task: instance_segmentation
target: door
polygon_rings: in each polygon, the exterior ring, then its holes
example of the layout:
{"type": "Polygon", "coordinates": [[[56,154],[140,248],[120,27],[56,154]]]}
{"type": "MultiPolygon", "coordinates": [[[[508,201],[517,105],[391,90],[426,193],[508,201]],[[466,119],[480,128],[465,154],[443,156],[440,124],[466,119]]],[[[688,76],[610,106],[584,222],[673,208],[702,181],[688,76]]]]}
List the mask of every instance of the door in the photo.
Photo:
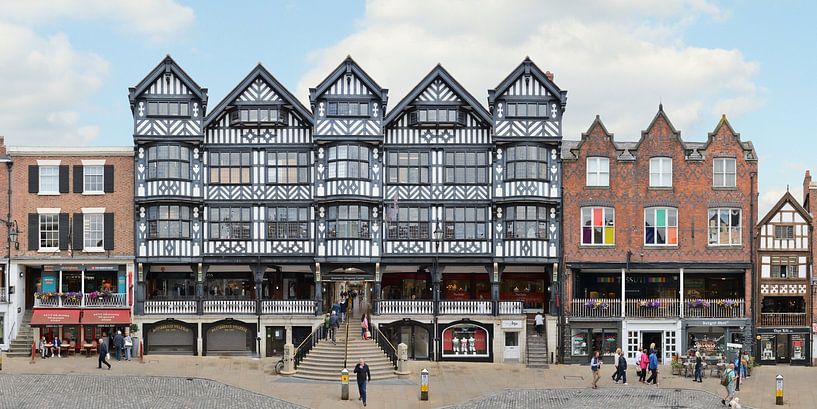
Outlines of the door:
{"type": "Polygon", "coordinates": [[[266,329],[266,356],[269,357],[283,355],[283,350],[286,338],[286,332],[285,327],[279,326],[272,327],[268,326],[266,329]]]}
{"type": "Polygon", "coordinates": [[[518,338],[519,332],[505,332],[505,336],[504,357],[505,360],[514,360],[518,361],[520,357],[519,336],[518,338]]]}
{"type": "Polygon", "coordinates": [[[655,348],[657,357],[660,363],[662,360],[662,339],[663,331],[642,331],[642,342],[643,348],[647,349],[649,354],[651,345],[655,343],[655,348]]]}
{"type": "Polygon", "coordinates": [[[26,267],[25,296],[25,304],[26,310],[31,310],[34,305],[34,293],[40,291],[41,269],[29,267],[26,267]]]}
{"type": "Polygon", "coordinates": [[[785,334],[776,334],[776,359],[778,363],[790,363],[790,348],[789,335],[785,334]]]}

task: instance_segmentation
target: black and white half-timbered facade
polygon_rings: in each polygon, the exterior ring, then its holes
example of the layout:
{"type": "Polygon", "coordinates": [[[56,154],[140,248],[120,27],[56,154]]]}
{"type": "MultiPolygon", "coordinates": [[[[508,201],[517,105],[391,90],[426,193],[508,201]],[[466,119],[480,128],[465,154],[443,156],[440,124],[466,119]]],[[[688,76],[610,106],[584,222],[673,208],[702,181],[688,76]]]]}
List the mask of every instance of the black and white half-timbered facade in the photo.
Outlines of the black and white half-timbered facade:
{"type": "Polygon", "coordinates": [[[309,92],[309,110],[259,65],[213,109],[207,111],[207,94],[169,56],[131,91],[136,159],[137,321],[143,324],[147,353],[237,354],[259,352],[268,356],[280,354],[285,342],[296,345],[324,320],[322,314],[345,293],[356,292],[354,308],[373,312],[372,324],[394,345],[407,343],[411,359],[484,361],[525,360],[524,336],[533,331],[524,314],[548,310],[549,289],[560,255],[561,119],[567,97],[528,58],[489,94],[488,110],[439,64],[391,110],[387,112],[388,93],[349,57],[309,92]]]}

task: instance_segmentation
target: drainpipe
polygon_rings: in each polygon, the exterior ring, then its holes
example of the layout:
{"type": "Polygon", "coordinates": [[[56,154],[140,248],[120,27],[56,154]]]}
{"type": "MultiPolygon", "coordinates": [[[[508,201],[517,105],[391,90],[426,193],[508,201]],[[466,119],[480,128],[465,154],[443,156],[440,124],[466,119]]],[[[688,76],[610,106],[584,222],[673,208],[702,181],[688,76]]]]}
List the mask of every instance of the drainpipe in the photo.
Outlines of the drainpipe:
{"type": "MultiPolygon", "coordinates": [[[[755,204],[757,194],[755,191],[755,184],[756,172],[750,172],[751,193],[750,200],[750,215],[752,230],[750,236],[750,260],[752,275],[750,282],[750,294],[752,301],[749,306],[750,328],[753,328],[755,321],[755,310],[754,306],[757,302],[757,298],[755,292],[755,279],[759,277],[756,265],[756,256],[755,241],[756,227],[755,204]]],[[[756,344],[753,334],[754,330],[752,330],[748,341],[753,350],[752,356],[760,351],[754,351],[756,344]]],[[[744,346],[748,340],[744,339],[744,346]]]]}
{"type": "MultiPolygon", "coordinates": [[[[7,251],[8,249],[7,258],[7,266],[4,283],[3,284],[6,292],[7,302],[9,304],[11,299],[9,292],[11,265],[12,244],[10,232],[11,231],[12,213],[12,167],[13,163],[10,159],[6,164],[7,168],[7,175],[8,177],[7,182],[8,186],[7,190],[8,200],[8,206],[6,219],[7,221],[7,251]]],[[[3,331],[2,327],[0,331],[3,331]]],[[[10,336],[14,334],[9,334],[10,336]]]]}

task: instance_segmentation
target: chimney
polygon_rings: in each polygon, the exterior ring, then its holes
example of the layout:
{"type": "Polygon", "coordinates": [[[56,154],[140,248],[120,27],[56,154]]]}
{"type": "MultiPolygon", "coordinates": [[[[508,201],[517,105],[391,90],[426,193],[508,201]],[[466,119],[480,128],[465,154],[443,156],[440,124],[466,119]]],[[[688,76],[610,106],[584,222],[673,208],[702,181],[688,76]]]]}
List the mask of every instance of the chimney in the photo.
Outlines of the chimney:
{"type": "Polygon", "coordinates": [[[554,78],[554,74],[550,71],[546,71],[545,74],[546,78],[550,81],[553,82],[554,78]]]}
{"type": "Polygon", "coordinates": [[[6,155],[6,147],[4,141],[4,136],[0,135],[0,155],[6,155]]]}
{"type": "MultiPolygon", "coordinates": [[[[804,203],[805,201],[807,196],[808,196],[811,183],[812,182],[812,178],[810,174],[810,170],[807,169],[805,173],[805,174],[803,182],[803,197],[802,199],[804,203]]],[[[805,209],[808,210],[810,209],[805,209]]]]}

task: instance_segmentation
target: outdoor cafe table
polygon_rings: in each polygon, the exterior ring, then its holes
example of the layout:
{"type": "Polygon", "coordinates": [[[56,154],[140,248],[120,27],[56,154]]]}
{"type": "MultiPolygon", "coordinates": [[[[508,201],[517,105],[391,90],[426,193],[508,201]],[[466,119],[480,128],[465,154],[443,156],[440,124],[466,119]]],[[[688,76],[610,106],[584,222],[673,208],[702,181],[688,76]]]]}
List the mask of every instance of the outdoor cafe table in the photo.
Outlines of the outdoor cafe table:
{"type": "Polygon", "coordinates": [[[90,351],[93,346],[93,345],[89,343],[86,343],[82,345],[86,352],[86,358],[89,357],[90,357],[90,351]]]}

